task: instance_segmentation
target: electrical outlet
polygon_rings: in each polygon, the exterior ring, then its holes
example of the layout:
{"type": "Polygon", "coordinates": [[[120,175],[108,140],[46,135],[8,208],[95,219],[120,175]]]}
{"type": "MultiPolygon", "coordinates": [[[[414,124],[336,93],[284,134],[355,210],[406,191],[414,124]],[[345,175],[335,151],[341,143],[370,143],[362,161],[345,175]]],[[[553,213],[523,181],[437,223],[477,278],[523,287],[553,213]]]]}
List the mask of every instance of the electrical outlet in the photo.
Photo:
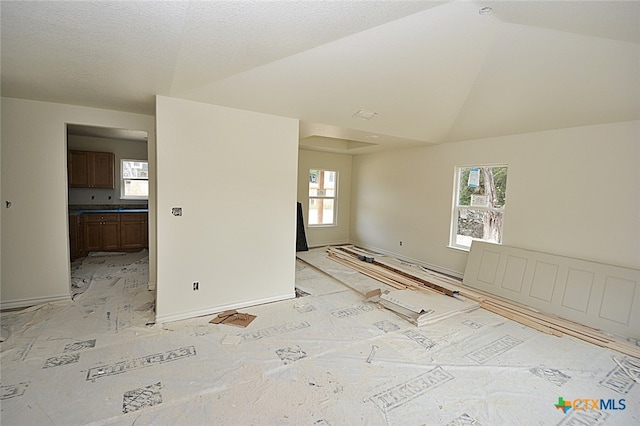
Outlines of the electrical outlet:
{"type": "Polygon", "coordinates": [[[177,216],[182,216],[182,207],[173,207],[172,210],[172,215],[177,216]]]}
{"type": "Polygon", "coordinates": [[[399,243],[400,246],[403,246],[403,242],[401,240],[399,243]]]}
{"type": "Polygon", "coordinates": [[[199,290],[199,282],[193,282],[193,290],[195,291],[199,290]]]}

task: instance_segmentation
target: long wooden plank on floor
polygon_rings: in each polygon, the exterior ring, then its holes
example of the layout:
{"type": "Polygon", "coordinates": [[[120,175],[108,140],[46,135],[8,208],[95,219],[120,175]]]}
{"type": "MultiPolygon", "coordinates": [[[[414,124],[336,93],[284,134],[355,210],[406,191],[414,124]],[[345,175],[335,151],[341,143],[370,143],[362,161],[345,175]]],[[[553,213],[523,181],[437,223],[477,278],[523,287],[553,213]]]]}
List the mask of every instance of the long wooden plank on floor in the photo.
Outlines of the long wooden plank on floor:
{"type": "Polygon", "coordinates": [[[401,275],[391,273],[386,269],[377,264],[373,263],[364,262],[339,252],[331,251],[329,253],[329,257],[371,277],[379,280],[392,286],[397,289],[410,288],[434,291],[442,294],[446,294],[433,288],[433,286],[426,286],[417,280],[411,280],[408,278],[401,275]]]}
{"type": "Polygon", "coordinates": [[[560,337],[564,334],[551,327],[546,326],[527,317],[500,307],[484,302],[480,306],[485,309],[489,311],[497,314],[542,332],[560,337]]]}
{"type": "Polygon", "coordinates": [[[603,347],[618,351],[640,359],[640,348],[629,343],[620,341],[596,329],[551,315],[545,316],[545,314],[537,312],[528,312],[524,311],[520,308],[515,309],[503,303],[496,303],[486,300],[480,304],[484,308],[522,323],[519,319],[525,318],[532,323],[531,327],[544,331],[548,329],[556,330],[559,334],[565,334],[588,342],[603,347]]]}
{"type": "MultiPolygon", "coordinates": [[[[514,312],[520,315],[530,318],[546,327],[551,327],[565,334],[580,338],[584,335],[584,340],[594,343],[599,342],[599,346],[605,346],[609,343],[616,340],[597,329],[552,315],[541,312],[520,304],[516,302],[512,302],[497,296],[493,296],[481,291],[473,289],[475,293],[469,298],[479,298],[484,307],[491,305],[514,312]]],[[[461,288],[461,294],[466,296],[466,290],[461,288]]]]}
{"type": "Polygon", "coordinates": [[[481,303],[482,308],[538,330],[558,337],[564,334],[583,340],[596,345],[614,350],[636,358],[640,358],[640,347],[618,339],[600,330],[536,310],[478,289],[467,287],[461,283],[457,283],[452,278],[436,277],[427,280],[418,276],[411,272],[394,267],[386,262],[377,260],[365,251],[350,249],[346,247],[329,247],[327,251],[330,258],[395,288],[418,288],[434,290],[451,296],[456,294],[481,303]],[[361,260],[363,255],[357,253],[367,253],[366,262],[361,260]]]}
{"type": "Polygon", "coordinates": [[[505,307],[510,310],[515,311],[523,315],[536,319],[536,320],[553,326],[572,329],[577,332],[587,335],[600,336],[598,337],[604,341],[612,340],[608,337],[604,337],[599,330],[568,320],[566,320],[550,314],[545,314],[538,311],[534,311],[515,303],[506,303],[502,300],[490,300],[489,303],[496,305],[505,307]]]}
{"type": "Polygon", "coordinates": [[[346,259],[341,258],[330,252],[329,258],[351,268],[367,275],[392,287],[398,289],[402,289],[407,287],[400,284],[396,281],[376,273],[376,271],[364,270],[358,265],[353,262],[346,259]]]}
{"type": "Polygon", "coordinates": [[[556,333],[549,333],[559,335],[567,334],[576,337],[584,337],[584,340],[603,346],[611,340],[595,333],[584,333],[577,329],[573,329],[564,324],[560,321],[546,320],[536,316],[531,316],[503,305],[494,303],[490,301],[486,301],[481,304],[481,306],[486,309],[498,313],[503,312],[504,316],[511,317],[526,318],[531,324],[537,324],[532,328],[536,328],[548,330],[555,330],[556,333]]]}
{"type": "Polygon", "coordinates": [[[375,266],[370,264],[364,265],[364,262],[352,258],[339,253],[340,252],[329,252],[329,257],[335,260],[337,260],[349,266],[358,271],[387,283],[398,289],[407,288],[407,285],[400,282],[400,278],[398,277],[389,276],[375,266]]]}
{"type": "MultiPolygon", "coordinates": [[[[420,286],[427,287],[452,297],[456,292],[442,286],[435,284],[416,276],[410,274],[376,260],[372,256],[371,261],[365,262],[383,269],[393,274],[398,275],[420,286]]],[[[337,247],[338,250],[358,259],[358,254],[344,247],[337,247]]]]}

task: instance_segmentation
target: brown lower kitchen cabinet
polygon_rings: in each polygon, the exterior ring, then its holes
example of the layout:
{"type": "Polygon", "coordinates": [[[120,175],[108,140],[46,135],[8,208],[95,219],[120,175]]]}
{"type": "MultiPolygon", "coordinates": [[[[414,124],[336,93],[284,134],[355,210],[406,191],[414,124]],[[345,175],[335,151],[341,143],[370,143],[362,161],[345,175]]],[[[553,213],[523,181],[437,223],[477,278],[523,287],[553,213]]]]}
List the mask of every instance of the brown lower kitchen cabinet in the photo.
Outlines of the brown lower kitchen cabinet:
{"type": "Polygon", "coordinates": [[[112,251],[120,249],[120,215],[117,213],[93,213],[84,215],[84,243],[86,252],[99,251],[112,251]]]}
{"type": "Polygon", "coordinates": [[[148,248],[148,213],[83,213],[69,215],[70,256],[72,261],[86,255],[90,252],[105,251],[134,251],[148,248]]]}
{"type": "Polygon", "coordinates": [[[148,236],[147,213],[120,213],[120,246],[122,250],[136,249],[140,249],[148,247],[148,236]]]}
{"type": "Polygon", "coordinates": [[[82,257],[86,255],[85,251],[84,242],[84,235],[83,216],[76,214],[70,214],[69,217],[69,228],[70,250],[70,257],[72,261],[82,257]]]}

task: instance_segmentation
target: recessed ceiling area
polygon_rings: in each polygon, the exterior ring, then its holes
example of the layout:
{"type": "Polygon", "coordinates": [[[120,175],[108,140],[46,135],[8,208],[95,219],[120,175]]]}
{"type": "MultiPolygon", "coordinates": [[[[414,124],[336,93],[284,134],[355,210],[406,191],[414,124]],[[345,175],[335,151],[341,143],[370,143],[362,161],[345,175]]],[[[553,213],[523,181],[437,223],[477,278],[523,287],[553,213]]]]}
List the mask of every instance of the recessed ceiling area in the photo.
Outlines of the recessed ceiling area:
{"type": "Polygon", "coordinates": [[[361,130],[305,121],[301,121],[299,125],[299,140],[300,148],[305,149],[347,154],[356,154],[373,152],[391,148],[399,148],[425,144],[421,141],[413,140],[361,130]]]}
{"type": "Polygon", "coordinates": [[[300,148],[314,150],[330,152],[345,153],[351,152],[359,149],[376,147],[379,144],[354,141],[317,136],[312,136],[300,140],[299,144],[300,148]]]}

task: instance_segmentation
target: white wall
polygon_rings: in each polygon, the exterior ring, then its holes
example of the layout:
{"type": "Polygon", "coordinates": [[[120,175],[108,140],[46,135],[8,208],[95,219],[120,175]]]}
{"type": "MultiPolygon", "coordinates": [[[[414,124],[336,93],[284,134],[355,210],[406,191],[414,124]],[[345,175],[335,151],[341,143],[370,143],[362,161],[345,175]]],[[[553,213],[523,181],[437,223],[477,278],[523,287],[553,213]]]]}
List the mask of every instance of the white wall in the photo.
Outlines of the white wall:
{"type": "Polygon", "coordinates": [[[147,200],[120,200],[121,192],[121,159],[147,160],[148,152],[147,143],[142,141],[132,141],[104,138],[91,137],[74,135],[69,135],[67,141],[69,150],[97,151],[114,153],[115,161],[115,189],[77,188],[70,188],[68,195],[70,205],[103,205],[148,204],[147,200]]]}
{"type": "Polygon", "coordinates": [[[298,120],[159,96],[156,102],[157,136],[157,227],[158,247],[157,322],[164,322],[277,300],[294,297],[296,217],[296,186],[298,142],[298,120]],[[183,207],[183,217],[172,216],[172,207],[183,207]],[[194,292],[192,283],[198,281],[200,290],[194,292]]]}
{"type": "MultiPolygon", "coordinates": [[[[2,225],[0,301],[3,307],[21,306],[69,297],[69,264],[67,203],[66,130],[67,123],[148,131],[150,145],[155,143],[154,120],[151,116],[52,103],[6,98],[2,98],[2,137],[1,150],[2,225]],[[5,201],[12,202],[11,208],[5,208],[5,201]]],[[[153,269],[155,249],[150,246],[150,268],[153,269]]],[[[155,235],[150,235],[151,244],[155,235]]]]}
{"type": "Polygon", "coordinates": [[[437,266],[463,274],[468,253],[448,248],[455,165],[508,163],[507,203],[504,221],[503,244],[512,246],[640,269],[640,121],[532,133],[363,155],[354,157],[351,238],[352,242],[437,266]]]}
{"type": "Polygon", "coordinates": [[[352,155],[306,150],[302,149],[299,151],[298,166],[298,200],[302,205],[308,247],[349,243],[350,209],[352,155]],[[308,223],[309,169],[338,170],[338,182],[337,221],[336,226],[309,227],[308,223]]]}

